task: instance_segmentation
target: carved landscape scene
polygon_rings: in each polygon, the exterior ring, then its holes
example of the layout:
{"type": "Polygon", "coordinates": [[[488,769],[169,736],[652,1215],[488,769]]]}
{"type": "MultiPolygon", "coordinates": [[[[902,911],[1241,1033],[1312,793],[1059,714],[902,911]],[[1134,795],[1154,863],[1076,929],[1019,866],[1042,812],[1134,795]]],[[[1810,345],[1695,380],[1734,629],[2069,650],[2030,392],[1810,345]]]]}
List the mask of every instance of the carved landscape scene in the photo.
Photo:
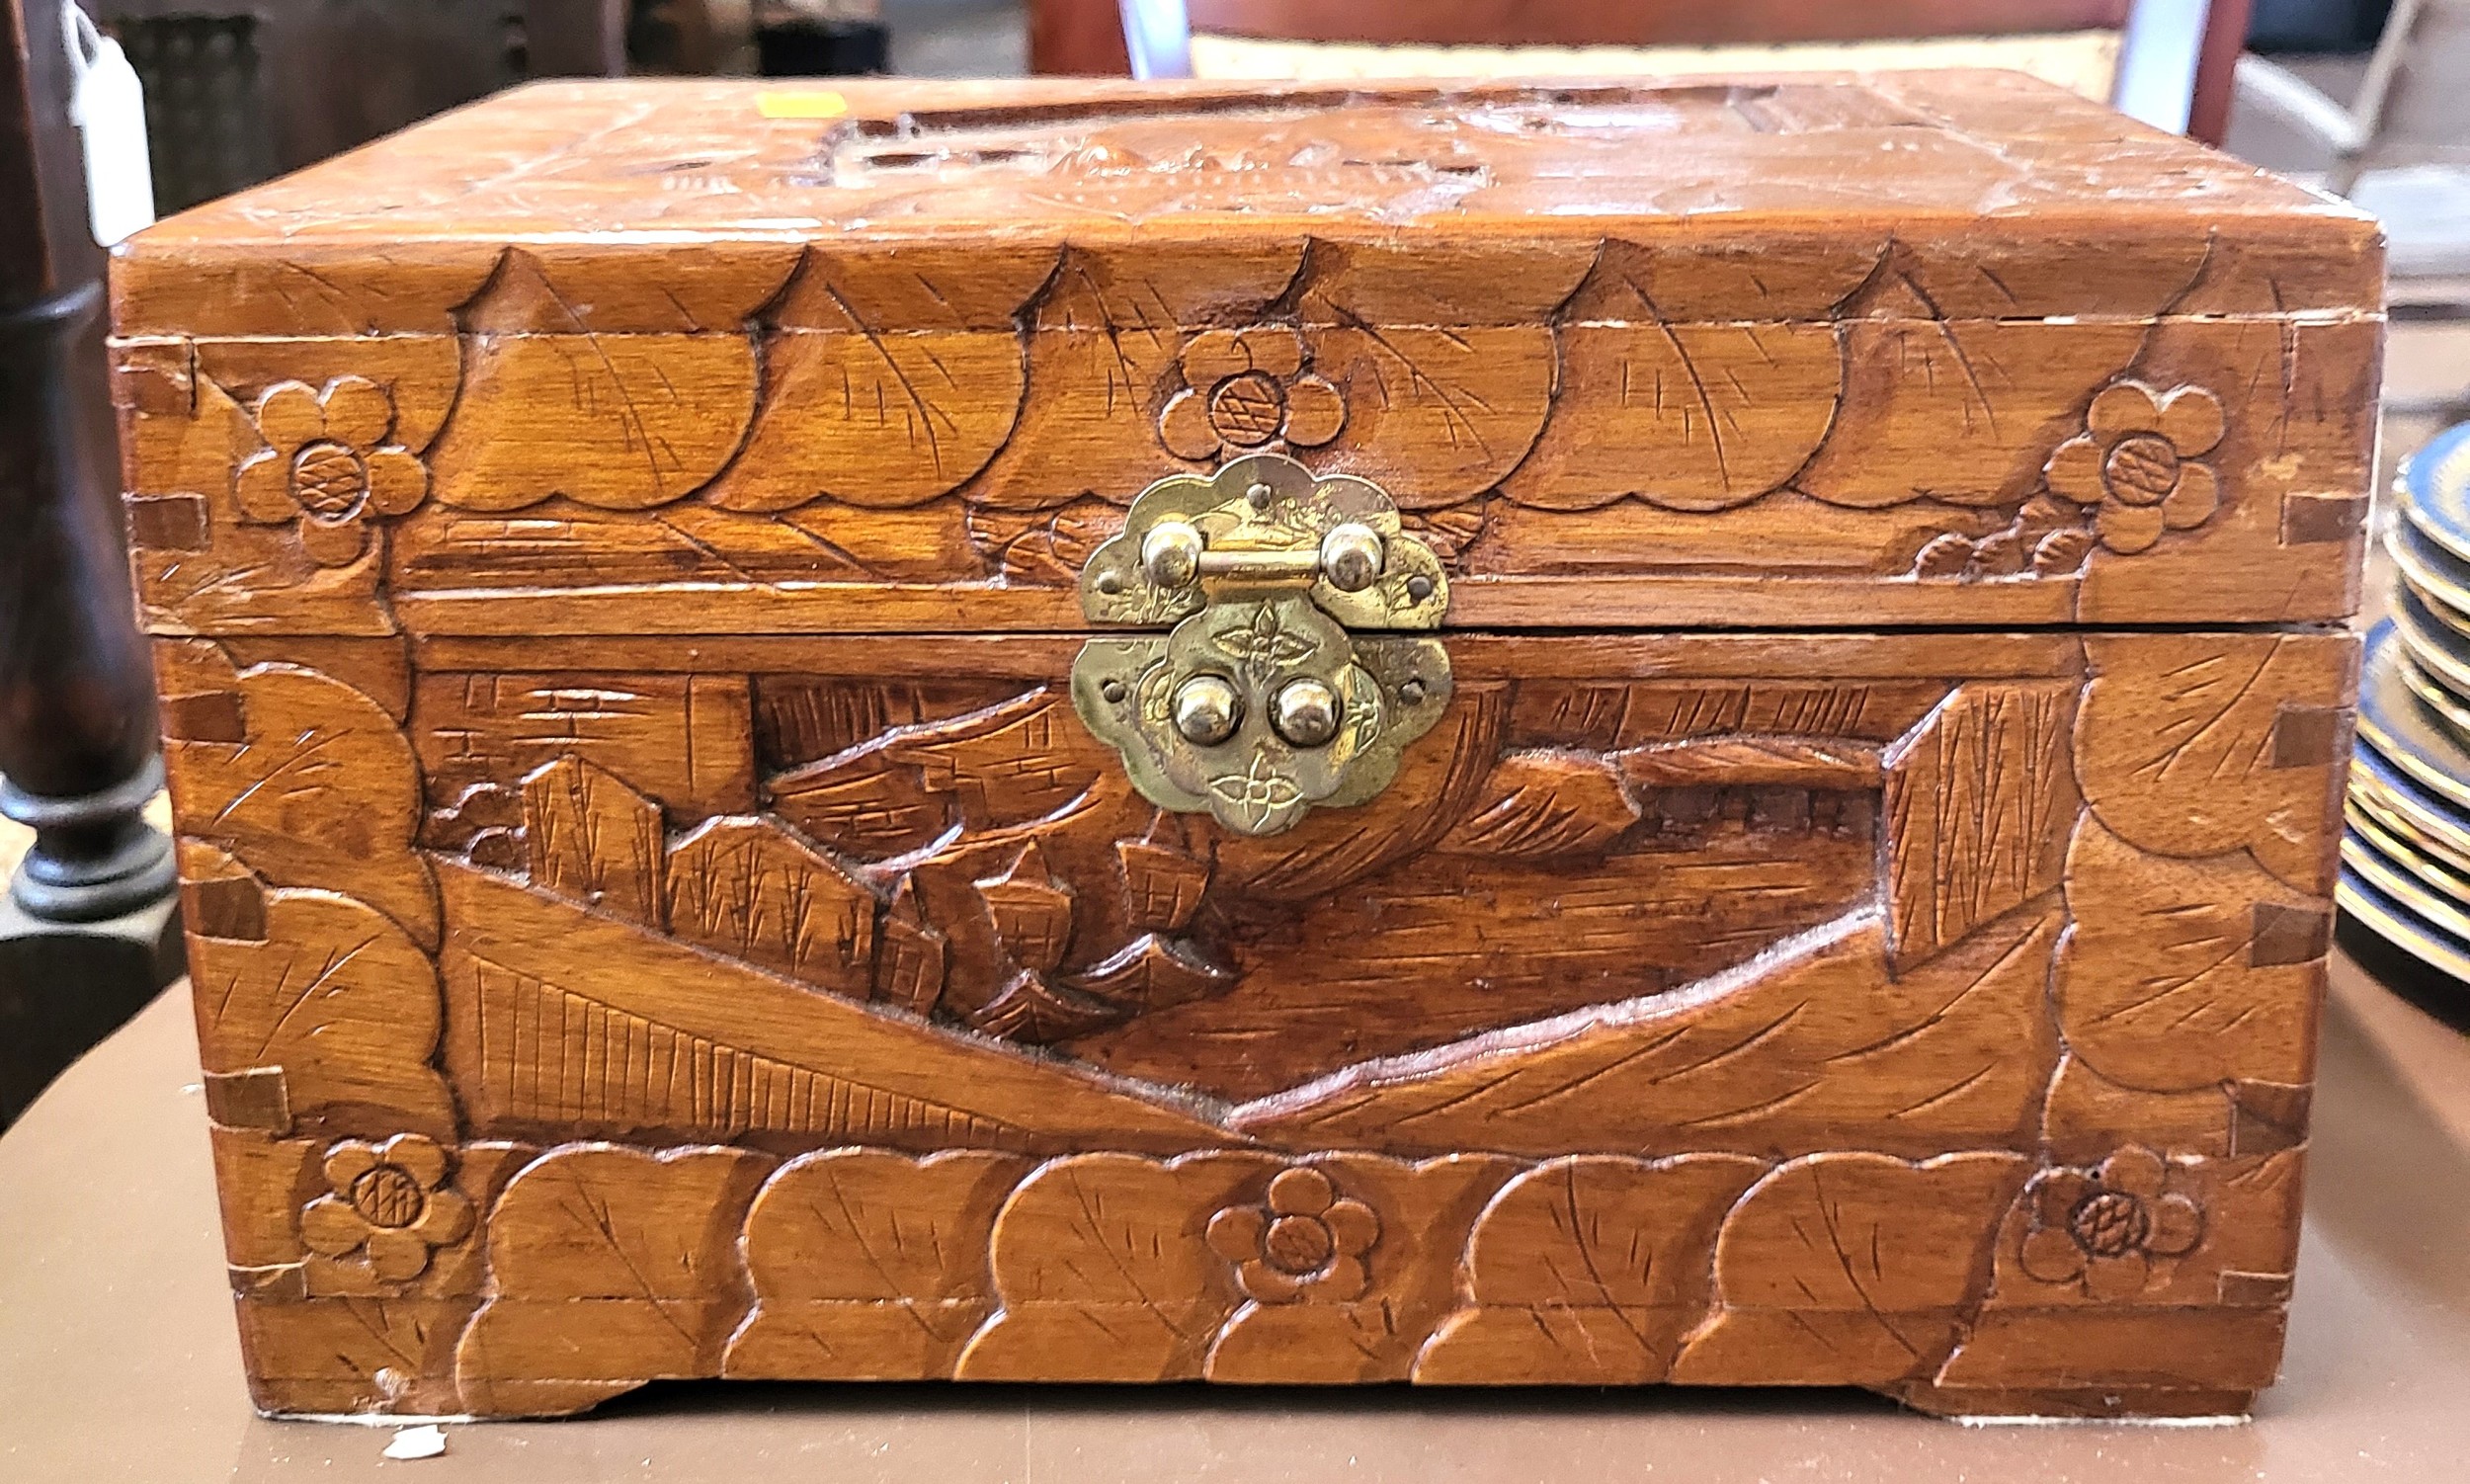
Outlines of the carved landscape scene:
{"type": "Polygon", "coordinates": [[[432,1248],[339,1216],[265,1226],[236,1274],[262,1357],[296,1357],[333,1323],[447,1323],[460,1346],[365,1365],[263,1380],[287,1406],[367,1405],[377,1371],[405,1375],[395,1407],[564,1411],[655,1374],[1414,1378],[1851,1380],[1960,1409],[2076,1376],[2089,1301],[2119,1356],[2201,1323],[2209,1358],[2138,1404],[2218,1407],[2223,1354],[2261,1385],[2277,1345],[2320,958],[2328,932],[2321,829],[2300,822],[2337,767],[2343,712],[2282,702],[2284,691],[2346,697],[2351,651],[2338,635],[1600,640],[1600,681],[1512,679],[1499,640],[1462,636],[1460,696],[1379,799],[1255,839],[1143,802],[1058,699],[1043,639],[992,641],[979,680],[837,677],[833,654],[880,654],[869,640],[813,640],[807,673],[688,668],[618,672],[429,672],[408,688],[407,722],[333,678],[195,639],[164,644],[211,1101],[236,1200],[351,1201],[366,1165],[453,1195],[432,1248]],[[1791,1232],[1852,1308],[1761,1298],[1791,1232]],[[2126,1237],[2070,1225],[2114,1179],[2126,1237]],[[621,1321],[574,1356],[572,1300],[588,1298],[621,1321]],[[1847,1278],[1829,1242],[1876,1242],[1893,1263],[1847,1278]],[[1522,1251],[1577,1242],[1546,1289],[1522,1251]],[[615,1268],[587,1280],[541,1255],[573,1248],[615,1268]]]}
{"type": "Polygon", "coordinates": [[[116,361],[135,574],[156,653],[227,1251],[256,1398],[282,1412],[570,1412],[659,1377],[1862,1384],[1940,1412],[2234,1413],[2274,1374],[2288,1290],[2355,650],[2334,621],[2354,602],[2378,343],[2373,225],[2057,96],[1949,76],[1414,96],[850,87],[838,122],[764,120],[732,85],[530,90],[149,233],[118,272],[116,361]],[[1081,646],[1165,632],[1085,622],[1075,584],[1144,487],[1259,453],[1377,483],[1445,577],[1448,695],[1377,794],[1258,836],[1152,803],[1073,708],[1081,646]]]}

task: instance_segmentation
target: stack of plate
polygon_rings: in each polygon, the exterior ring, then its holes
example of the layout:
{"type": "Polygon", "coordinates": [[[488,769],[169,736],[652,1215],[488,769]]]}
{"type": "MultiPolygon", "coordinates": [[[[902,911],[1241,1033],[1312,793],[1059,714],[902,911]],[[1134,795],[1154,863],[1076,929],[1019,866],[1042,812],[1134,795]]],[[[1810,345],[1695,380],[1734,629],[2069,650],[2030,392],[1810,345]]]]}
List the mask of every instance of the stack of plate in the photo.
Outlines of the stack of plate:
{"type": "Polygon", "coordinates": [[[2338,901],[2348,918],[2419,960],[2457,979],[2470,979],[2470,423],[2444,432],[2410,459],[2397,483],[2399,511],[2386,539],[2399,573],[2391,617],[2370,630],[2361,680],[2356,748],[2347,790],[2338,901]]]}

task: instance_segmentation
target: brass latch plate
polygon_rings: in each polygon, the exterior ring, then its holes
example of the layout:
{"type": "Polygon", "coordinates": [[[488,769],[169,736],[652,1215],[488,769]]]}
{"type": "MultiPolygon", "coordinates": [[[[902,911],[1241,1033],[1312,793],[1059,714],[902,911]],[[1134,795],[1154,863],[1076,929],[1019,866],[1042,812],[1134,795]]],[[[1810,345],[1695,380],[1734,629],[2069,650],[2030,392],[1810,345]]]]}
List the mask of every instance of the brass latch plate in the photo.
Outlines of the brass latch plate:
{"type": "Polygon", "coordinates": [[[1085,614],[1092,621],[1173,627],[1171,632],[1090,640],[1072,668],[1075,708],[1092,731],[1117,749],[1138,791],[1163,808],[1211,815],[1243,835],[1269,835],[1290,828],[1313,807],[1361,804],[1387,786],[1404,748],[1436,723],[1450,698],[1450,669],[1440,639],[1407,635],[1438,628],[1448,604],[1446,578],[1435,554],[1403,530],[1394,504],[1376,484],[1352,476],[1322,476],[1281,454],[1255,454],[1231,460],[1212,475],[1182,474],[1158,481],[1133,501],[1123,531],[1092,554],[1079,583],[1085,614]]]}

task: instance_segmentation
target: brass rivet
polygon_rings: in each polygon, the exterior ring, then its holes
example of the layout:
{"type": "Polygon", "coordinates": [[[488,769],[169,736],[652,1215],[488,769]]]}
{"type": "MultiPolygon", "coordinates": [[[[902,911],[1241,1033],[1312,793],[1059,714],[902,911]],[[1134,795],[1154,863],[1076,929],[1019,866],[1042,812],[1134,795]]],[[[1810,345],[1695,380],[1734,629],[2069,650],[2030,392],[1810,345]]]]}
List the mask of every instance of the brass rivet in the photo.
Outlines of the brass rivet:
{"type": "Polygon", "coordinates": [[[1095,580],[1095,588],[1099,593],[1109,596],[1117,596],[1122,592],[1124,585],[1121,573],[1113,569],[1100,573],[1095,580]]]}
{"type": "Polygon", "coordinates": [[[1246,499],[1255,511],[1266,511],[1272,503],[1275,493],[1268,483],[1255,482],[1246,489],[1246,499]]]}
{"type": "Polygon", "coordinates": [[[1427,575],[1420,573],[1410,577],[1406,585],[1406,591],[1411,601],[1420,603],[1430,598],[1435,590],[1433,580],[1427,575]]]}
{"type": "Polygon", "coordinates": [[[1144,536],[1141,547],[1142,566],[1150,581],[1158,587],[1174,590],[1183,588],[1195,579],[1204,540],[1197,529],[1186,522],[1171,521],[1158,524],[1144,536]]]}
{"type": "Polygon", "coordinates": [[[1359,593],[1377,580],[1384,566],[1385,552],[1381,536],[1368,526],[1351,522],[1336,526],[1324,536],[1319,548],[1320,563],[1326,579],[1341,592],[1359,593]]]}
{"type": "Polygon", "coordinates": [[[1241,719],[1243,703],[1241,696],[1230,682],[1216,675],[1201,674],[1191,677],[1179,687],[1174,699],[1173,717],[1179,733],[1196,746],[1213,746],[1223,742],[1234,733],[1241,719]]]}
{"type": "Polygon", "coordinates": [[[1410,705],[1419,704],[1425,700],[1428,693],[1425,685],[1420,678],[1411,678],[1399,687],[1399,696],[1403,702],[1410,705]]]}
{"type": "Polygon", "coordinates": [[[1306,677],[1286,683],[1273,701],[1272,723],[1278,735],[1293,746],[1313,749],[1327,743],[1335,736],[1339,721],[1339,701],[1327,683],[1306,677]]]}
{"type": "Polygon", "coordinates": [[[1101,693],[1105,700],[1111,703],[1120,703],[1128,693],[1122,680],[1110,678],[1101,685],[1101,693]]]}

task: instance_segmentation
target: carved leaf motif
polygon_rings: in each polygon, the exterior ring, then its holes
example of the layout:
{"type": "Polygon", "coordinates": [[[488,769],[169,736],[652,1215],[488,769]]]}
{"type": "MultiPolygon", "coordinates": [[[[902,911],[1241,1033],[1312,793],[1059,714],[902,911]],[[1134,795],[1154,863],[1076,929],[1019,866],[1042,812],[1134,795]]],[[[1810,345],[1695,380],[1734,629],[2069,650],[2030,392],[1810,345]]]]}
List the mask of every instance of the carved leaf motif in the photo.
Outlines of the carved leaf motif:
{"type": "Polygon", "coordinates": [[[190,842],[182,848],[182,870],[194,900],[204,883],[213,882],[221,924],[245,920],[254,938],[221,938],[200,931],[190,946],[204,1066],[212,1074],[280,1066],[291,1120],[325,1125],[330,1131],[386,1134],[410,1130],[450,1139],[455,1134],[453,1104],[430,1061],[442,1024],[437,974],[423,950],[391,920],[363,904],[324,891],[266,890],[227,856],[190,842]],[[259,893],[254,912],[232,912],[235,899],[259,893]]]}
{"type": "Polygon", "coordinates": [[[1026,373],[1022,341],[1013,331],[886,334],[868,327],[844,303],[851,331],[779,331],[765,340],[761,407],[745,449],[704,496],[711,504],[735,511],[780,511],[825,496],[869,509],[918,505],[946,494],[981,469],[1010,433],[1021,405],[1026,373]]]}
{"type": "Polygon", "coordinates": [[[2079,827],[2067,861],[2067,898],[2075,925],[2058,959],[2055,984],[2058,1020],[2074,1054],[2109,1081],[2156,1091],[2190,1090],[2244,1078],[2288,1084],[2309,1081],[2331,922],[2330,903],[2289,888],[2239,853],[2192,861],[2147,855],[2089,818],[2079,827]]]}
{"type": "Polygon", "coordinates": [[[603,1383],[718,1373],[722,1346],[747,1306],[748,1288],[736,1242],[753,1192],[774,1161],[749,1150],[698,1146],[657,1156],[617,1146],[584,1144],[553,1149],[516,1175],[500,1198],[487,1224],[493,1295],[475,1318],[457,1354],[463,1387],[518,1398],[528,1383],[603,1383]]]}
{"type": "Polygon", "coordinates": [[[1314,368],[1344,391],[1348,415],[1343,466],[1389,489],[1403,510],[1449,505],[1494,487],[1532,448],[1551,406],[1555,361],[1551,332],[1544,324],[1441,328],[1357,322],[1309,331],[1314,368]]]}
{"type": "Polygon", "coordinates": [[[430,453],[433,493],[443,503],[479,511],[515,511],[559,494],[600,509],[642,510],[681,499],[709,480],[736,451],[756,407],[757,378],[755,347],[744,333],[604,334],[594,332],[529,254],[510,250],[498,275],[464,312],[476,331],[464,336],[462,391],[430,453]]]}
{"type": "Polygon", "coordinates": [[[1004,1309],[964,1351],[956,1374],[975,1379],[1151,1380],[1198,1377],[1208,1348],[1237,1302],[1229,1266],[1206,1247],[1203,1232],[1209,1219],[1276,1168],[1276,1157],[1246,1151],[1188,1156],[1164,1163],[1110,1152],[1051,1160],[1023,1182],[996,1222],[990,1263],[1004,1309]]]}
{"type": "Polygon", "coordinates": [[[1503,487],[1521,505],[1553,510],[1588,510],[1630,495],[1673,510],[1716,511],[1744,504],[1781,486],[1818,447],[1834,415],[1843,364],[1835,327],[1825,324],[1668,324],[1635,293],[1617,316],[1638,322],[1574,324],[1559,330],[1562,379],[1555,412],[1535,450],[1503,487]]]}
{"type": "Polygon", "coordinates": [[[2175,1151],[2215,1154],[2230,1152],[2236,1106],[2227,1092],[2218,1085],[2182,1092],[2152,1092],[2120,1086],[2093,1069],[2073,1051],[2062,1057],[2045,1104],[2044,1122],[2045,1158],[2083,1166],[2096,1163],[2121,1144],[2140,1142],[2175,1151]]]}
{"type": "Polygon", "coordinates": [[[1186,336],[1183,328],[1233,303],[1266,303],[1294,276],[1303,255],[1300,239],[1262,237],[1238,246],[1221,240],[1196,249],[1174,245],[1121,249],[1102,255],[1068,250],[1036,304],[1028,341],[1028,389],[1017,427],[967,492],[972,503],[1003,510],[1045,510],[1081,495],[1130,496],[1161,473],[1157,421],[1159,389],[1172,383],[1186,336]]]}
{"type": "Polygon", "coordinates": [[[1887,1384],[1935,1369],[1987,1275],[1987,1245],[2031,1166],[2023,1156],[2002,1153],[1954,1153],[1914,1165],[1878,1154],[1833,1152],[1792,1161],[1762,1181],[1732,1210],[1717,1241],[1715,1272],[1719,1308],[1689,1339],[1672,1367],[1672,1380],[1693,1383],[1887,1384]]]}
{"type": "Polygon", "coordinates": [[[582,1144],[553,1149],[519,1173],[501,1195],[490,1220],[491,1271],[500,1297],[527,1300],[615,1299],[672,1303],[726,1302],[743,1282],[735,1248],[745,1205],[773,1161],[753,1151],[704,1147],[659,1156],[615,1146],[582,1144]]]}
{"type": "Polygon", "coordinates": [[[1416,1379],[1427,1382],[1479,1381],[1512,1374],[1534,1381],[1585,1384],[1644,1383],[1660,1379],[1683,1333],[1704,1310],[1716,1229],[1733,1202],[1768,1167],[1751,1158],[1693,1154],[1659,1164],[1608,1155],[1558,1159],[1523,1173],[1501,1191],[1478,1221],[1468,1247],[1466,1285],[1474,1304],[1453,1314],[1417,1360],[1416,1379]]]}
{"type": "Polygon", "coordinates": [[[1532,752],[1508,755],[1493,769],[1471,812],[1436,847],[1442,850],[1539,860],[1599,852],[1639,821],[1640,807],[1623,786],[1618,772],[1604,759],[1579,754],[1532,752]]]}
{"type": "Polygon", "coordinates": [[[473,1297],[321,1297],[304,1301],[247,1295],[236,1304],[244,1347],[253,1358],[252,1389],[261,1405],[280,1405],[285,1411],[347,1414],[394,1411],[436,1415],[469,1410],[453,1381],[455,1348],[476,1301],[473,1297]]]}
{"type": "Polygon", "coordinates": [[[2134,355],[2146,328],[2141,322],[2076,324],[2057,334],[2038,322],[1939,319],[1908,294],[1900,307],[1914,317],[1859,317],[1845,322],[1845,390],[1825,443],[1791,482],[1808,495],[1841,507],[1877,508],[1925,498],[1975,506],[2022,502],[2039,487],[2041,463],[2059,429],[2134,355]]]}
{"type": "Polygon", "coordinates": [[[1520,1176],[1489,1204],[1471,1239],[1467,1260],[1469,1290],[1483,1303],[1601,1307],[1648,1307],[1694,1303],[1703,1292],[1705,1271],[1690,1249],[1711,1246],[1717,1224],[1732,1203],[1768,1167],[1754,1159],[1724,1155],[1692,1155],[1656,1163],[1614,1156],[1577,1156],[1548,1162],[1520,1176]]]}
{"type": "Polygon", "coordinates": [[[1007,585],[1073,587],[1095,549],[1122,528],[1123,510],[1104,499],[1082,498],[1053,509],[1022,512],[995,510],[971,503],[967,512],[967,529],[972,545],[983,555],[995,560],[1007,585]]]}
{"type": "Polygon", "coordinates": [[[782,1167],[756,1196],[743,1241],[757,1301],[751,1317],[731,1342],[723,1371],[732,1376],[905,1378],[948,1375],[962,1345],[994,1308],[986,1256],[997,1210],[1029,1164],[1018,1158],[964,1150],[920,1158],[874,1149],[839,1149],[809,1154],[782,1167]]]}
{"type": "Polygon", "coordinates": [[[180,783],[174,797],[174,824],[181,835],[216,842],[272,883],[335,891],[360,899],[394,919],[424,948],[438,943],[438,906],[430,870],[411,846],[421,818],[421,773],[398,727],[378,703],[336,680],[290,666],[264,665],[239,673],[221,650],[205,640],[158,643],[159,686],[175,715],[186,697],[210,697],[216,723],[166,741],[171,768],[180,783]]]}
{"type": "Polygon", "coordinates": [[[2339,806],[2334,773],[2343,763],[2338,730],[2320,726],[2323,715],[2282,718],[2284,698],[2355,697],[2356,641],[2340,635],[2220,635],[2207,637],[2199,651],[2181,635],[2112,634],[2087,638],[2087,656],[2093,675],[2075,736],[2076,765],[2092,809],[2112,832],[2146,850],[2181,857],[2214,856],[2246,847],[2266,869],[2295,888],[2329,890],[2339,806]]]}
{"type": "Polygon", "coordinates": [[[559,494],[600,509],[639,511],[679,500],[706,483],[734,452],[755,403],[753,347],[741,336],[608,336],[589,334],[468,336],[462,396],[431,454],[432,489],[442,503],[477,511],[517,511],[559,494]]]}

